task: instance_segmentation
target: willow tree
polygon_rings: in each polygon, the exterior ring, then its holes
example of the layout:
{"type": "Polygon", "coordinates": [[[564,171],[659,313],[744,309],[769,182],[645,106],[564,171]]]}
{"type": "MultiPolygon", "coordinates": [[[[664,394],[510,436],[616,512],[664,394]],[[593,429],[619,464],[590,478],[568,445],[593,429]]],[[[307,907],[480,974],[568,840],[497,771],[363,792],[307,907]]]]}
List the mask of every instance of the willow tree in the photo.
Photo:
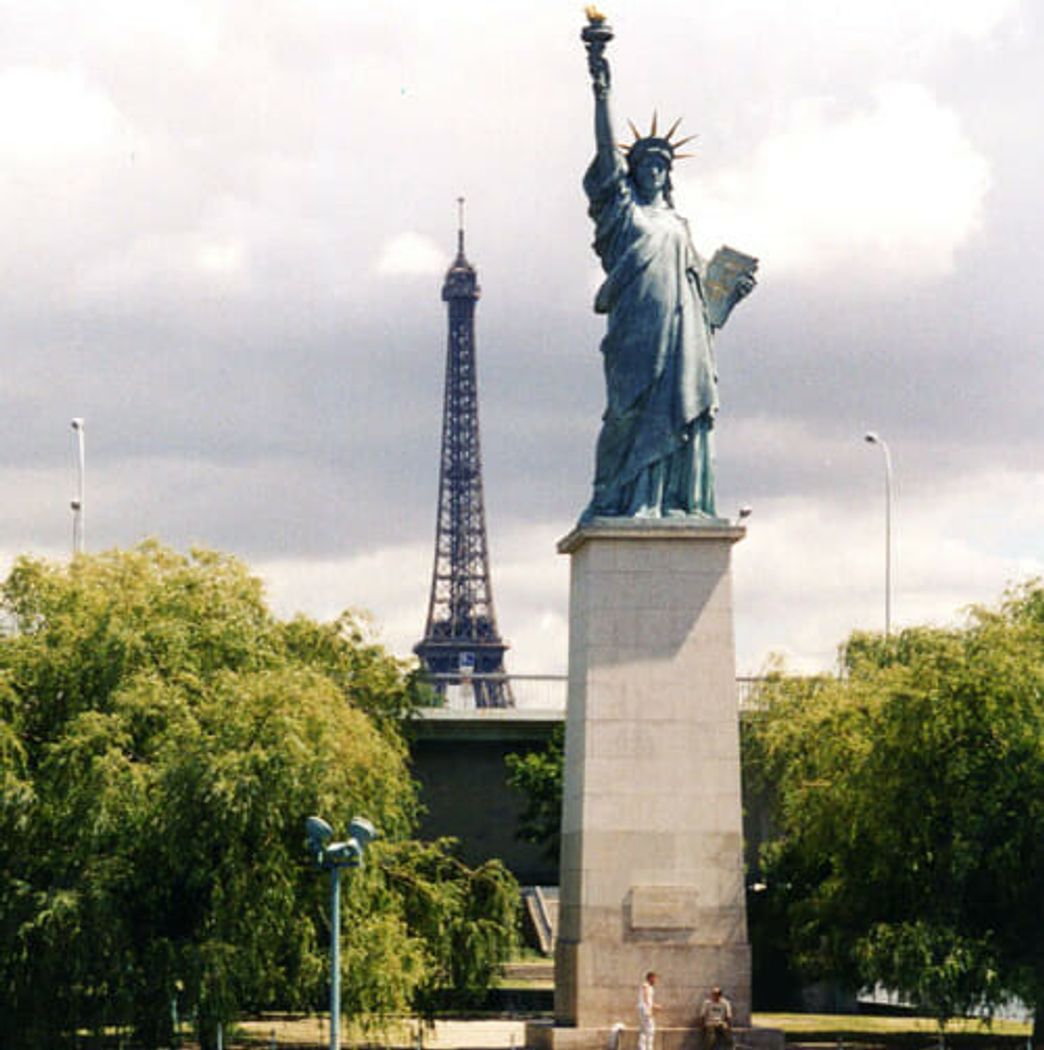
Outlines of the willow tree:
{"type": "Polygon", "coordinates": [[[326,971],[326,880],[309,865],[303,834],[304,817],[319,812],[338,829],[355,813],[367,815],[381,830],[363,869],[345,882],[344,1012],[370,1019],[428,1003],[434,989],[459,982],[461,994],[475,993],[513,942],[516,888],[506,870],[494,863],[472,871],[453,859],[450,844],[413,842],[417,803],[400,728],[417,692],[406,668],[371,641],[357,619],[347,614],[332,624],[277,620],[266,606],[260,582],[236,559],[204,550],[182,555],[149,542],[134,550],[79,558],[61,565],[23,557],[2,586],[7,629],[0,641],[0,1042],[12,1049],[72,1043],[76,1032],[128,1026],[145,1045],[168,1045],[173,1003],[198,1019],[202,1038],[245,1009],[310,1007],[322,1003],[326,971]]]}
{"type": "Polygon", "coordinates": [[[1038,581],[1011,591],[997,609],[975,608],[956,629],[912,628],[890,637],[857,633],[843,646],[841,677],[771,680],[760,693],[767,709],[754,721],[747,756],[773,794],[777,834],[765,850],[762,876],[776,911],[785,915],[795,951],[809,973],[838,976],[853,986],[881,982],[943,1018],[976,1007],[990,1007],[1016,994],[1036,1009],[1035,1040],[1044,1044],[1044,942],[1036,933],[1044,928],[1044,666],[1044,590],[1038,581]]]}

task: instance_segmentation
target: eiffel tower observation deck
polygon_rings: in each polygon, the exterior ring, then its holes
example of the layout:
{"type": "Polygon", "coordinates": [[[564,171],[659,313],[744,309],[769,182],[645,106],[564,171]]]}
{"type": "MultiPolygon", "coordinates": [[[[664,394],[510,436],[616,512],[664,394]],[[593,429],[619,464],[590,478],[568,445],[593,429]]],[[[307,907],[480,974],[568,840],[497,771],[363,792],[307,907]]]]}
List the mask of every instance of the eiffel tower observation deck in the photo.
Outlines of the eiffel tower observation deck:
{"type": "Polygon", "coordinates": [[[425,636],[414,648],[439,694],[471,690],[476,707],[511,707],[515,705],[503,665],[506,646],[499,634],[494,610],[485,519],[480,449],[474,323],[475,304],[480,296],[476,272],[464,253],[463,199],[459,199],[458,253],[446,275],[441,294],[448,307],[448,333],[434,564],[425,636]]]}

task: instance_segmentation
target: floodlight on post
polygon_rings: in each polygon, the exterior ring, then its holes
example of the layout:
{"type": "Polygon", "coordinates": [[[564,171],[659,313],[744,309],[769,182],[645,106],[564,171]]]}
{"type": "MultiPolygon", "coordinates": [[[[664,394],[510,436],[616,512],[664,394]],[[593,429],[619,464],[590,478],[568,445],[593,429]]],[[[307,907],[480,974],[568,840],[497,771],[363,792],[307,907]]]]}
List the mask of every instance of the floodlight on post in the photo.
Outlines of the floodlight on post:
{"type": "Polygon", "coordinates": [[[753,514],[753,508],[747,504],[739,508],[735,524],[738,525],[743,525],[747,519],[753,514]]]}
{"type": "Polygon", "coordinates": [[[77,494],[70,504],[73,514],[73,555],[84,553],[84,509],[85,487],[85,420],[81,417],[76,417],[71,420],[71,426],[77,438],[78,475],[77,486],[77,494]]]}
{"type": "Polygon", "coordinates": [[[893,481],[891,457],[887,442],[874,431],[867,431],[864,436],[866,443],[878,445],[883,453],[885,469],[885,633],[886,639],[890,634],[892,594],[892,565],[891,542],[892,520],[892,495],[893,481]]]}
{"type": "Polygon", "coordinates": [[[333,830],[327,822],[318,816],[310,816],[306,822],[306,834],[310,850],[316,855],[316,863],[321,865],[323,850],[326,844],[333,837],[333,830]]]}
{"type": "Polygon", "coordinates": [[[330,989],[330,1050],[339,1050],[341,989],[340,974],[340,877],[342,869],[362,867],[365,850],[378,833],[372,823],[364,817],[354,816],[349,825],[349,838],[345,841],[333,842],[333,828],[319,816],[309,816],[306,821],[305,829],[309,848],[317,865],[331,872],[330,916],[331,934],[330,959],[331,972],[330,989]]]}

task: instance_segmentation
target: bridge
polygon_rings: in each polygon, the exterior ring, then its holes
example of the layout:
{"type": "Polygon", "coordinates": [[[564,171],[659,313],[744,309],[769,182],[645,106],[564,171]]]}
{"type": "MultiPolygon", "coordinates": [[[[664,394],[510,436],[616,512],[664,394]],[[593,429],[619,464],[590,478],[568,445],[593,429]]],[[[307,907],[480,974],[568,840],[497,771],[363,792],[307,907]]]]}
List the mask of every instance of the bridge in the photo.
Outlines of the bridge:
{"type": "MultiPolygon", "coordinates": [[[[565,722],[567,675],[462,674],[430,676],[445,704],[421,709],[411,723],[409,733],[414,775],[421,784],[421,799],[426,809],[421,821],[421,835],[426,838],[448,835],[460,840],[462,859],[473,865],[495,857],[503,860],[524,886],[555,886],[558,881],[558,858],[548,858],[540,847],[518,840],[517,832],[524,799],[507,785],[506,755],[544,749],[556,727],[565,722]],[[481,701],[492,692],[512,698],[509,707],[482,706],[481,701]]],[[[740,713],[756,709],[756,677],[737,678],[740,713]]]]}

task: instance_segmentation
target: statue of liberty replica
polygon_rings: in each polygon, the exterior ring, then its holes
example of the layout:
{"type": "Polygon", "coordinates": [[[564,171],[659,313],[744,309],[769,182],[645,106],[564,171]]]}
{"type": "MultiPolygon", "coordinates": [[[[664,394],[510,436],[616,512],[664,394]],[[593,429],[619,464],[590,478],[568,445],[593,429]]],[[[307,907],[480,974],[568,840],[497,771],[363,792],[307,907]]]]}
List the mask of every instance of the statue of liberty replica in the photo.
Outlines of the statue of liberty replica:
{"type": "Polygon", "coordinates": [[[569,672],[561,839],[559,919],[555,967],[555,1024],[531,1024],[526,1031],[529,1050],[603,1050],[607,1043],[632,1048],[639,986],[656,974],[656,1022],[642,1025],[641,1035],[658,1050],[689,1050],[699,1044],[699,1004],[719,985],[732,1002],[737,1038],[759,1050],[783,1046],[780,1036],[750,1031],[750,966],[743,865],[738,722],[731,587],[731,549],[746,530],[716,515],[712,439],[718,399],[713,340],[733,309],[753,288],[756,259],[724,247],[708,262],[695,251],[686,221],[673,208],[671,173],[685,139],[676,139],[678,121],[661,135],[655,115],[649,133],[619,147],[610,116],[610,70],[605,51],[614,34],[601,14],[589,7],[582,37],[594,94],[596,154],[583,180],[595,229],[594,247],[605,273],[594,307],[608,319],[601,347],[608,398],[597,443],[593,495],[578,523],[557,547],[570,557],[569,672]],[[620,1024],[631,1030],[620,1043],[620,1024]]]}
{"type": "Polygon", "coordinates": [[[594,94],[596,154],[583,181],[596,231],[594,246],[607,276],[595,298],[595,310],[608,316],[602,347],[608,401],[597,443],[593,496],[580,521],[601,517],[716,518],[712,436],[719,401],[713,347],[714,332],[724,324],[735,304],[753,289],[757,260],[723,247],[708,264],[694,249],[686,220],[674,210],[671,177],[674,162],[684,156],[676,151],[690,139],[673,139],[680,121],[659,135],[655,113],[649,133],[643,136],[630,124],[635,140],[628,146],[618,146],[610,112],[610,67],[604,51],[613,34],[603,15],[588,7],[589,22],[582,32],[594,94]]]}

